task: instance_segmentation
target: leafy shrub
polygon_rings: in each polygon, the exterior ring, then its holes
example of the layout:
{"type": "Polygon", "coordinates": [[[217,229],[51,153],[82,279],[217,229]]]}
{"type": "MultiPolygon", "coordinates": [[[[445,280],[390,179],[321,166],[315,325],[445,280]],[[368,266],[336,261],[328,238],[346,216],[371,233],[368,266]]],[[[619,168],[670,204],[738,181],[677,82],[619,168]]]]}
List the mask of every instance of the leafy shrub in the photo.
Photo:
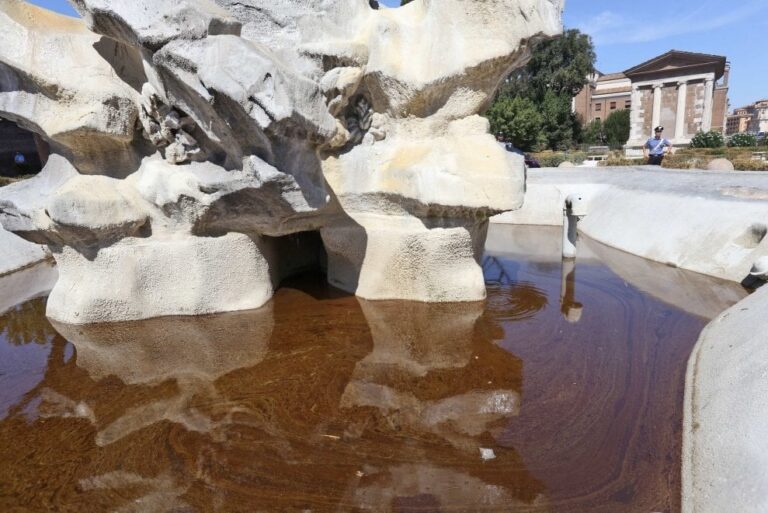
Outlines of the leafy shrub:
{"type": "Polygon", "coordinates": [[[577,151],[557,152],[547,150],[542,152],[534,153],[532,155],[539,163],[543,167],[557,167],[562,163],[568,161],[576,165],[579,165],[583,163],[587,156],[586,152],[577,151]]]}
{"type": "Polygon", "coordinates": [[[661,165],[663,168],[672,169],[702,169],[706,167],[706,163],[713,158],[709,157],[693,157],[685,155],[676,154],[664,158],[661,165]]]}
{"type": "Polygon", "coordinates": [[[724,137],[721,133],[716,131],[703,132],[699,131],[692,139],[690,145],[691,148],[719,148],[725,145],[724,137]]]}
{"type": "Polygon", "coordinates": [[[566,152],[567,160],[577,165],[581,164],[585,161],[588,156],[586,152],[578,151],[574,151],[572,152],[566,152]]]}
{"type": "Polygon", "coordinates": [[[496,134],[502,134],[506,140],[511,141],[516,147],[526,151],[533,151],[541,142],[541,132],[544,119],[532,100],[525,98],[512,98],[504,97],[496,100],[485,114],[490,123],[492,132],[496,134]]]}
{"type": "Polygon", "coordinates": [[[728,144],[729,147],[753,147],[757,145],[757,139],[755,135],[746,133],[737,133],[730,137],[728,144]]]}
{"type": "Polygon", "coordinates": [[[597,166],[604,167],[618,167],[633,166],[637,166],[645,164],[645,161],[642,159],[632,159],[624,157],[611,157],[599,162],[597,166]]]}
{"type": "Polygon", "coordinates": [[[762,160],[742,159],[744,160],[737,160],[733,162],[735,170],[744,171],[768,171],[768,161],[762,160]]]}
{"type": "Polygon", "coordinates": [[[726,147],[721,148],[691,148],[679,149],[674,152],[674,157],[698,158],[700,159],[711,160],[711,158],[725,158],[732,161],[751,158],[755,148],[726,147]]]}
{"type": "Polygon", "coordinates": [[[556,167],[567,160],[568,160],[564,152],[559,152],[545,151],[533,155],[542,167],[556,167]]]}

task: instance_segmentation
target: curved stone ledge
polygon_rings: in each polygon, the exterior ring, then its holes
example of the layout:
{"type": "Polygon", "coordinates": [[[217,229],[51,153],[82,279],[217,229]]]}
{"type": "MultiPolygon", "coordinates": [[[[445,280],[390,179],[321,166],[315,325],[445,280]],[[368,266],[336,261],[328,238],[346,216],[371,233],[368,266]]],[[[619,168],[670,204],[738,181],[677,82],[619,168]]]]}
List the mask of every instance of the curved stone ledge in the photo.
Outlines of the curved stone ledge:
{"type": "Polygon", "coordinates": [[[522,209],[492,218],[493,223],[557,225],[562,223],[562,209],[566,197],[573,193],[582,194],[587,201],[588,213],[579,224],[579,229],[589,237],[609,246],[658,262],[731,281],[741,282],[748,274],[755,260],[768,254],[768,239],[761,227],[768,227],[768,174],[745,172],[672,171],[649,168],[600,168],[600,170],[580,169],[561,170],[551,169],[529,170],[525,204],[522,209]]]}
{"type": "Polygon", "coordinates": [[[717,513],[728,511],[743,513],[762,513],[768,510],[768,393],[768,346],[765,334],[768,330],[768,288],[764,287],[722,314],[705,328],[689,360],[686,382],[683,440],[683,513],[717,513]]]}

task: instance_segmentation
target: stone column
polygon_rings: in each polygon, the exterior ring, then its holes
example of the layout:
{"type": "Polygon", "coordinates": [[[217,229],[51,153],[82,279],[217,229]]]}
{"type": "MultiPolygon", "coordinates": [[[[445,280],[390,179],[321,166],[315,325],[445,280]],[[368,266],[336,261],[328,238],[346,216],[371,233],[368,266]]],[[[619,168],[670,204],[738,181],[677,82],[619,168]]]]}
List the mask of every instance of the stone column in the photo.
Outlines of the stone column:
{"type": "Polygon", "coordinates": [[[652,127],[654,128],[660,125],[661,115],[662,91],[663,83],[657,83],[653,85],[653,108],[652,127]]]}
{"type": "Polygon", "coordinates": [[[706,132],[711,130],[712,124],[713,109],[714,89],[714,77],[709,77],[705,79],[704,106],[704,110],[702,122],[702,131],[706,132]]]}
{"type": "Polygon", "coordinates": [[[641,97],[640,90],[638,85],[632,84],[630,115],[630,141],[636,142],[643,140],[642,125],[642,121],[640,117],[641,103],[641,97]]]}
{"type": "Polygon", "coordinates": [[[676,121],[674,138],[677,143],[681,142],[685,135],[686,115],[687,85],[687,81],[681,81],[677,83],[678,88],[677,95],[678,103],[677,101],[676,121]]]}

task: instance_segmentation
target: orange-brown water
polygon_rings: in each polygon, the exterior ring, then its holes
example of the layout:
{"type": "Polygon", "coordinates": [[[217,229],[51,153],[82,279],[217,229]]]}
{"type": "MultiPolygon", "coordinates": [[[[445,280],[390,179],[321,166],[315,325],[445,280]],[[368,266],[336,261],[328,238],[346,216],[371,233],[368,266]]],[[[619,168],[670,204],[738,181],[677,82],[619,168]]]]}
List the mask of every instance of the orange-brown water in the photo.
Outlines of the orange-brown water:
{"type": "MultiPolygon", "coordinates": [[[[702,291],[735,299],[745,294],[737,287],[648,263],[596,245],[594,257],[563,268],[553,254],[541,259],[489,253],[484,264],[490,292],[486,303],[438,304],[363,301],[324,285],[321,277],[305,277],[285,284],[267,307],[252,312],[85,327],[51,325],[44,317],[44,299],[31,300],[0,317],[0,512],[480,512],[625,513],[678,512],[683,385],[686,360],[709,313],[734,301],[710,296],[701,307],[702,291]],[[639,289],[618,275],[641,275],[647,267],[664,282],[639,289]],[[690,296],[691,305],[664,303],[690,296]]],[[[558,231],[536,229],[536,237],[557,241],[558,231]]]]}

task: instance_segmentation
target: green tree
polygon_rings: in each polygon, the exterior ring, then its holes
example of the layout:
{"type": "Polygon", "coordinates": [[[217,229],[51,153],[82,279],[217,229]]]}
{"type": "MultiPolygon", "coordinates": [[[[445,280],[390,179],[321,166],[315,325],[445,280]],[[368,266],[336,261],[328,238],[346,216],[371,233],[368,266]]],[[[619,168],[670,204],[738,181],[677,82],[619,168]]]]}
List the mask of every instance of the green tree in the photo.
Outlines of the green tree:
{"type": "Polygon", "coordinates": [[[571,110],[571,106],[572,100],[570,96],[561,95],[557,94],[553,91],[547,91],[539,107],[543,116],[542,135],[546,142],[547,147],[553,150],[565,150],[574,145],[575,141],[574,136],[575,128],[578,123],[571,110]]]}
{"type": "Polygon", "coordinates": [[[588,81],[588,76],[594,73],[596,56],[591,38],[576,29],[565,30],[561,37],[541,42],[533,49],[531,57],[527,65],[511,74],[502,87],[501,94],[512,96],[526,96],[539,102],[543,101],[547,92],[553,92],[559,96],[568,96],[569,99],[578,94],[588,81]]]}
{"type": "Polygon", "coordinates": [[[533,49],[531,58],[527,65],[511,74],[501,86],[495,102],[499,102],[507,99],[522,98],[531,100],[541,115],[541,131],[536,138],[528,134],[526,140],[533,140],[553,150],[568,149],[583,138],[581,123],[571,111],[572,98],[584,87],[590,74],[594,73],[594,63],[596,58],[591,38],[577,30],[573,29],[565,32],[561,37],[541,42],[533,49]]]}
{"type": "Polygon", "coordinates": [[[618,149],[625,145],[629,138],[630,134],[630,110],[626,109],[612,112],[606,119],[603,126],[607,144],[614,149],[618,149]]]}
{"type": "Polygon", "coordinates": [[[490,122],[493,133],[502,135],[517,147],[525,151],[534,151],[541,142],[543,119],[535,103],[530,99],[518,97],[514,98],[504,97],[499,99],[491,106],[486,115],[490,122]]]}
{"type": "Polygon", "coordinates": [[[604,130],[602,121],[599,118],[592,121],[586,128],[583,139],[585,143],[593,145],[602,145],[606,143],[607,139],[604,130]]]}

